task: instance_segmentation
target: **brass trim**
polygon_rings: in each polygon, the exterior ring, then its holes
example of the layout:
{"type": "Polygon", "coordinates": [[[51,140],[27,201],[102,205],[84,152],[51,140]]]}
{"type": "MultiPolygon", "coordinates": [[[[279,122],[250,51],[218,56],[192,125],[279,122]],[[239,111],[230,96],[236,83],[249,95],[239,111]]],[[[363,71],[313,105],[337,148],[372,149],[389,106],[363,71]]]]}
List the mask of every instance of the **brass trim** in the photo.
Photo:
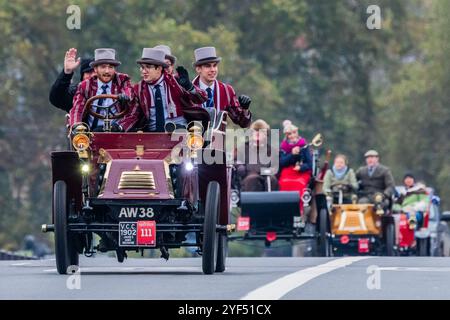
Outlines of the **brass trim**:
{"type": "Polygon", "coordinates": [[[145,151],[144,150],[144,145],[136,145],[136,155],[137,157],[141,157],[144,156],[145,151]]]}
{"type": "Polygon", "coordinates": [[[121,189],[140,189],[155,190],[156,186],[154,177],[153,172],[149,171],[139,171],[133,170],[135,171],[123,171],[120,178],[118,188],[121,189]]]}

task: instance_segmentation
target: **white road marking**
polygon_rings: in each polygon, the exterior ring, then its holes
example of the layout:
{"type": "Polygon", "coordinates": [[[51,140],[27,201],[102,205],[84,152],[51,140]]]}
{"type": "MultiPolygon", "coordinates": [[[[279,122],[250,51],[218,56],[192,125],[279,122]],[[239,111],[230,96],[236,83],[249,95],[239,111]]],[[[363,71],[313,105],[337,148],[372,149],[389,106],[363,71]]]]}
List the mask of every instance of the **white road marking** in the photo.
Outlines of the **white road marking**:
{"type": "Polygon", "coordinates": [[[366,256],[364,257],[347,257],[336,259],[320,265],[300,270],[285,276],[263,286],[258,288],[241,298],[241,300],[278,300],[289,292],[303,285],[313,279],[319,276],[349,265],[355,262],[370,258],[366,256]]]}
{"type": "Polygon", "coordinates": [[[383,271],[401,271],[401,272],[405,271],[416,272],[450,272],[450,267],[379,267],[378,270],[383,271]]]}
{"type": "Polygon", "coordinates": [[[10,265],[12,266],[22,266],[31,264],[28,262],[24,262],[26,263],[16,263],[10,265]]]}

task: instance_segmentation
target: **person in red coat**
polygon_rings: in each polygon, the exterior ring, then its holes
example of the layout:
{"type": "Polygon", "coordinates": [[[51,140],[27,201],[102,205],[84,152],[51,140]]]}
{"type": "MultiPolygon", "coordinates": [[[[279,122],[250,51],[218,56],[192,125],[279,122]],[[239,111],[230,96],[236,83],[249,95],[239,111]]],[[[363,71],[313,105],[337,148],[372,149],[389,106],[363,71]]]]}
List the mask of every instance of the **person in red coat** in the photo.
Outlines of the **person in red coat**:
{"type": "MultiPolygon", "coordinates": [[[[95,70],[96,75],[88,79],[81,82],[78,86],[73,99],[73,106],[70,112],[70,126],[80,122],[84,122],[88,124],[92,131],[103,131],[103,120],[95,118],[87,113],[85,106],[86,101],[93,96],[104,94],[119,94],[119,103],[114,106],[108,111],[99,109],[95,110],[97,113],[104,114],[107,112],[114,114],[121,112],[127,103],[128,104],[133,94],[130,78],[127,74],[116,72],[115,68],[121,64],[120,61],[115,60],[115,50],[106,48],[95,49],[95,60],[89,64],[95,70]]],[[[115,102],[111,99],[98,99],[95,104],[99,106],[109,106],[115,102]]],[[[120,127],[117,123],[113,123],[112,127],[112,131],[121,131],[120,127]]]]}
{"type": "MultiPolygon", "coordinates": [[[[303,195],[305,190],[308,186],[312,175],[312,165],[313,167],[311,152],[305,139],[298,134],[298,128],[292,124],[290,120],[285,120],[283,123],[285,138],[282,142],[280,148],[280,174],[279,179],[280,191],[298,191],[301,198],[303,195]]],[[[300,211],[303,215],[303,201],[300,201],[300,211]]]]}
{"type": "Polygon", "coordinates": [[[142,80],[133,87],[135,98],[131,110],[125,117],[118,122],[126,132],[134,128],[152,132],[165,132],[165,125],[169,122],[179,125],[185,125],[186,121],[183,116],[183,108],[203,103],[207,98],[206,92],[193,85],[189,79],[188,71],[180,65],[177,69],[178,77],[176,78],[165,69],[169,66],[165,63],[166,54],[164,51],[153,48],[144,48],[142,58],[136,62],[140,65],[142,80]]]}
{"type": "Polygon", "coordinates": [[[215,47],[203,47],[197,49],[194,51],[195,61],[193,64],[198,75],[193,81],[194,85],[196,85],[207,92],[209,98],[201,106],[207,109],[210,108],[214,108],[218,111],[224,110],[228,112],[229,116],[233,122],[246,129],[250,125],[252,116],[250,111],[248,110],[251,102],[250,96],[241,95],[238,99],[232,86],[217,80],[219,69],[218,65],[221,60],[221,57],[217,57],[215,47]]]}

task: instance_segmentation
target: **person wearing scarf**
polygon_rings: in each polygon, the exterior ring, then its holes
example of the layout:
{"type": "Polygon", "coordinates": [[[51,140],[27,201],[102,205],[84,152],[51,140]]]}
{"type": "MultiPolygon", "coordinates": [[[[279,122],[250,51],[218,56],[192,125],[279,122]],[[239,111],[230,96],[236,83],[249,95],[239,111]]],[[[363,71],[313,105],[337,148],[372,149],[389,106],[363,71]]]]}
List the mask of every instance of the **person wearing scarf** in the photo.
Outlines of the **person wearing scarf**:
{"type": "Polygon", "coordinates": [[[343,191],[343,203],[351,203],[351,197],[353,193],[358,190],[358,185],[354,171],[348,167],[348,161],[346,156],[342,154],[338,154],[335,158],[332,168],[327,170],[324,179],[324,183],[323,187],[326,194],[329,196],[333,197],[333,202],[336,203],[338,198],[338,193],[340,189],[343,191]]]}
{"type": "MultiPolygon", "coordinates": [[[[313,162],[312,161],[312,155],[305,139],[298,134],[298,128],[292,124],[290,120],[285,120],[283,123],[285,138],[282,142],[280,148],[280,172],[279,181],[280,191],[298,191],[302,198],[305,189],[307,188],[311,178],[313,162]]],[[[300,200],[300,213],[303,214],[303,202],[300,200]]]]}

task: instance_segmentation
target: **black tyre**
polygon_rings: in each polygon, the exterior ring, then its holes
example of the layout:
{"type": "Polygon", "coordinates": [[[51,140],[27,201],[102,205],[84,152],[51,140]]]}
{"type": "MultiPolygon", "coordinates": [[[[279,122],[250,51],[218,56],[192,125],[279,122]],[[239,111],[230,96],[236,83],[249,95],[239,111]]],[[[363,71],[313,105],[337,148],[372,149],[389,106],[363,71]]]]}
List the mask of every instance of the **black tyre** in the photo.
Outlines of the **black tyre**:
{"type": "Polygon", "coordinates": [[[224,272],[226,268],[225,266],[227,254],[228,254],[228,243],[227,234],[220,234],[218,238],[218,250],[216,266],[215,272],[224,272]]]}
{"type": "Polygon", "coordinates": [[[428,256],[429,250],[429,243],[428,238],[420,238],[422,239],[418,239],[418,244],[417,242],[418,250],[418,255],[421,256],[428,256]]]}
{"type": "Polygon", "coordinates": [[[386,227],[386,235],[385,233],[386,239],[385,237],[386,255],[389,256],[394,256],[395,254],[395,248],[394,250],[395,242],[395,233],[394,224],[392,223],[388,223],[386,227]]]}
{"type": "Polygon", "coordinates": [[[328,233],[328,213],[326,209],[321,209],[319,213],[319,255],[323,257],[327,257],[331,256],[331,247],[329,238],[328,233]]]}
{"type": "Polygon", "coordinates": [[[220,207],[220,185],[215,181],[211,181],[208,185],[206,198],[204,224],[203,231],[202,254],[202,269],[205,274],[213,274],[215,270],[215,265],[217,257],[218,245],[218,238],[219,234],[216,230],[217,220],[220,207]]]}
{"type": "Polygon", "coordinates": [[[55,218],[55,229],[54,233],[55,239],[55,250],[57,270],[59,274],[67,274],[67,270],[69,266],[78,266],[79,262],[79,256],[72,238],[69,234],[67,230],[68,209],[67,202],[67,191],[66,182],[59,180],[54,185],[54,197],[53,202],[55,218]]]}

